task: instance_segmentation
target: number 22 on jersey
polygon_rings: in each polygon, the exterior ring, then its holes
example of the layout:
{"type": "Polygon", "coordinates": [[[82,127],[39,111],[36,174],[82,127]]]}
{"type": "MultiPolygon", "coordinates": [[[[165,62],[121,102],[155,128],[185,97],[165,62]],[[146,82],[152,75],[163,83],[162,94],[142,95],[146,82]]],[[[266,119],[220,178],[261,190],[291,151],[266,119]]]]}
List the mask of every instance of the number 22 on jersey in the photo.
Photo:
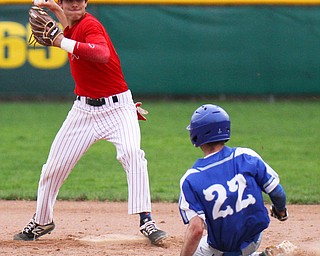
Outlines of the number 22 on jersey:
{"type": "Polygon", "coordinates": [[[227,192],[225,187],[220,184],[216,184],[212,185],[206,189],[202,190],[206,200],[209,201],[215,200],[215,204],[214,204],[212,213],[213,215],[213,219],[216,219],[220,217],[224,218],[229,215],[231,215],[235,212],[239,212],[243,209],[247,207],[251,204],[255,204],[256,200],[251,194],[247,194],[247,198],[243,199],[243,194],[247,186],[245,177],[241,174],[237,174],[236,176],[229,181],[227,183],[229,191],[237,193],[237,198],[236,205],[233,207],[229,205],[226,206],[226,209],[221,209],[221,207],[227,199],[227,192]]]}

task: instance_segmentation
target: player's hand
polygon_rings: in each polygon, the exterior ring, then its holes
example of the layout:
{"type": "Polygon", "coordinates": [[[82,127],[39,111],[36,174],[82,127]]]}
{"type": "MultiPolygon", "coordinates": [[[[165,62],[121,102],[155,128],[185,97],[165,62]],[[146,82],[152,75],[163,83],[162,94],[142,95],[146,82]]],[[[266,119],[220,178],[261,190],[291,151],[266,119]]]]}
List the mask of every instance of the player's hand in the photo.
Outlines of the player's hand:
{"type": "Polygon", "coordinates": [[[136,107],[138,120],[146,121],[146,119],[145,115],[149,114],[147,113],[149,112],[141,107],[142,103],[140,102],[138,102],[136,103],[135,104],[136,107]]]}
{"type": "Polygon", "coordinates": [[[62,11],[63,12],[59,4],[54,0],[33,0],[33,4],[39,6],[41,8],[46,8],[52,12],[56,14],[56,13],[60,11],[60,12],[62,11]]]}
{"type": "Polygon", "coordinates": [[[47,8],[50,10],[56,6],[57,5],[59,5],[53,0],[33,0],[33,4],[38,6],[42,8],[46,7],[47,8]]]}
{"type": "Polygon", "coordinates": [[[282,210],[281,212],[276,209],[274,205],[271,205],[270,208],[270,212],[271,216],[279,220],[279,221],[283,221],[287,220],[289,216],[288,213],[287,209],[286,208],[283,212],[282,210]]]}

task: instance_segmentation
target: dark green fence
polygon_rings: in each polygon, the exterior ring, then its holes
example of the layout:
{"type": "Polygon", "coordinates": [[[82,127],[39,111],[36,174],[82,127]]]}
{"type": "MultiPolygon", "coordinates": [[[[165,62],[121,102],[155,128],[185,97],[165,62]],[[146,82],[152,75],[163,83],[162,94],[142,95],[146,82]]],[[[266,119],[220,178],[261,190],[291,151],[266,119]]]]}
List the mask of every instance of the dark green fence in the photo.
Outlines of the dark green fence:
{"type": "MultiPolygon", "coordinates": [[[[284,95],[307,95],[320,94],[320,6],[283,6],[261,5],[224,6],[170,5],[89,5],[88,11],[97,16],[105,26],[113,41],[120,57],[127,82],[135,94],[154,95],[239,94],[261,95],[265,94],[284,95]]],[[[19,95],[34,96],[42,95],[49,96],[61,96],[72,95],[74,83],[69,73],[66,53],[59,49],[28,46],[27,42],[29,33],[27,12],[29,5],[16,5],[12,6],[0,6],[0,93],[2,97],[19,95]]]]}

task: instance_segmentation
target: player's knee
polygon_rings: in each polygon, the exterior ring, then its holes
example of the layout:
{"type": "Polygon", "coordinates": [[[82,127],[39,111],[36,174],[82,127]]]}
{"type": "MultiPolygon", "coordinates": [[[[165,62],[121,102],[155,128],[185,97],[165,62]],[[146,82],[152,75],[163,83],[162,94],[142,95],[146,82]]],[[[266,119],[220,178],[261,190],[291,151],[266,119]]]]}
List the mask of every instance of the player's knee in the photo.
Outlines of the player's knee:
{"type": "Polygon", "coordinates": [[[135,165],[139,166],[140,165],[144,162],[146,162],[145,155],[144,151],[140,149],[132,148],[128,148],[120,154],[117,155],[117,159],[124,165],[135,165]]]}

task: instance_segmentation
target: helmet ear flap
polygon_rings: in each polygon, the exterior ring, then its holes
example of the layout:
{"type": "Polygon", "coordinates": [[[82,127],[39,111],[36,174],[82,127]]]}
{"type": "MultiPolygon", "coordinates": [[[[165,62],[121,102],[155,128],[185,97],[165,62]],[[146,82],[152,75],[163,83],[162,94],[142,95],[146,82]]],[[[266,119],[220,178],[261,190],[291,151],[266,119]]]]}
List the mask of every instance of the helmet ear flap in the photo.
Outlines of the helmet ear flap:
{"type": "Polygon", "coordinates": [[[197,140],[197,136],[195,136],[191,139],[194,145],[195,143],[196,145],[197,140]]]}

